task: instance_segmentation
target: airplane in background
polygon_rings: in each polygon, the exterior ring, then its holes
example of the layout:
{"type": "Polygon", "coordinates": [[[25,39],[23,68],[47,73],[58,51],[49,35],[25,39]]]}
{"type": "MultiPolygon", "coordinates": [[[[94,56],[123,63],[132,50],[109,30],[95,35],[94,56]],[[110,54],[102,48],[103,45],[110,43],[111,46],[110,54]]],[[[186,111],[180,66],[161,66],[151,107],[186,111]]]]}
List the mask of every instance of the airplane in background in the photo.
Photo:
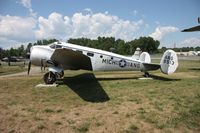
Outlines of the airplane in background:
{"type": "MultiPolygon", "coordinates": [[[[200,25],[197,25],[199,26],[195,26],[187,29],[182,30],[182,32],[189,32],[200,31],[200,25]]],[[[198,23],[200,24],[200,17],[198,17],[198,23]]]]}
{"type": "Polygon", "coordinates": [[[174,73],[178,66],[178,59],[176,53],[172,50],[167,50],[164,54],[159,64],[155,64],[151,63],[150,55],[146,52],[142,52],[139,56],[136,51],[136,56],[128,57],[110,52],[102,50],[86,47],[68,43],[62,42],[55,42],[51,44],[44,46],[32,46],[30,56],[30,61],[28,67],[28,75],[31,68],[31,64],[39,66],[49,67],[48,72],[44,74],[43,79],[46,84],[52,84],[59,78],[64,77],[64,70],[79,70],[79,69],[95,71],[139,71],[144,72],[144,76],[148,78],[149,74],[148,71],[160,69],[162,73],[166,74],[170,74],[174,73]]]}

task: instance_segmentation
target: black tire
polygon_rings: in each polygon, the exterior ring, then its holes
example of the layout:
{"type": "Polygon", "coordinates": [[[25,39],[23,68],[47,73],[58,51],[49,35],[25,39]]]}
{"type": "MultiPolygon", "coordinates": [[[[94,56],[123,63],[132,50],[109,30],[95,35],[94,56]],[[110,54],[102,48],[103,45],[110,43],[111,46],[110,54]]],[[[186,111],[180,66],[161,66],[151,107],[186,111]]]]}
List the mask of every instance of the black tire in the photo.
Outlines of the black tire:
{"type": "Polygon", "coordinates": [[[53,84],[56,80],[56,75],[52,72],[47,72],[43,77],[44,82],[47,84],[53,84]]]}
{"type": "Polygon", "coordinates": [[[150,77],[150,74],[147,72],[145,72],[144,75],[144,77],[150,77]]]}

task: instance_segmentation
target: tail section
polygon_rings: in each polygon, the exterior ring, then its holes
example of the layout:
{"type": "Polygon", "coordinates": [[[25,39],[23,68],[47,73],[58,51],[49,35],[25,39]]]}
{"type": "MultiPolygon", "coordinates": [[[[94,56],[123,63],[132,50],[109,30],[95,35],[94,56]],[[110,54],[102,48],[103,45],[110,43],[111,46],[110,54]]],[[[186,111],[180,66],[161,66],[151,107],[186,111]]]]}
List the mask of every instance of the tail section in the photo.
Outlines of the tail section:
{"type": "Polygon", "coordinates": [[[144,63],[151,63],[151,59],[150,55],[146,52],[142,52],[142,53],[139,58],[139,60],[143,62],[144,63]]]}
{"type": "Polygon", "coordinates": [[[139,60],[141,52],[142,52],[140,48],[138,47],[134,53],[134,54],[135,55],[131,56],[137,60],[139,60]]]}
{"type": "Polygon", "coordinates": [[[175,52],[172,50],[167,50],[164,54],[160,62],[160,67],[161,71],[165,74],[171,74],[175,72],[178,66],[178,58],[176,52],[175,52]]]}

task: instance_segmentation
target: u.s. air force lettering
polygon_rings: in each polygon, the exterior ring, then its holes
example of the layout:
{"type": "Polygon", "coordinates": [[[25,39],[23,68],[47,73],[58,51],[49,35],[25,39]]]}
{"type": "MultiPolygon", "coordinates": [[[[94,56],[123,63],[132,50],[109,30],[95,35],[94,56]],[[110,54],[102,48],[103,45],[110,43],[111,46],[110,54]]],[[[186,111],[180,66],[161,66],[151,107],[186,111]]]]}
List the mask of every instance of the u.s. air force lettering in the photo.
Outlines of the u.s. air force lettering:
{"type": "Polygon", "coordinates": [[[131,67],[140,68],[140,64],[138,63],[129,62],[123,59],[119,60],[119,61],[111,59],[102,59],[102,62],[103,64],[116,65],[122,68],[127,67],[131,67]]]}

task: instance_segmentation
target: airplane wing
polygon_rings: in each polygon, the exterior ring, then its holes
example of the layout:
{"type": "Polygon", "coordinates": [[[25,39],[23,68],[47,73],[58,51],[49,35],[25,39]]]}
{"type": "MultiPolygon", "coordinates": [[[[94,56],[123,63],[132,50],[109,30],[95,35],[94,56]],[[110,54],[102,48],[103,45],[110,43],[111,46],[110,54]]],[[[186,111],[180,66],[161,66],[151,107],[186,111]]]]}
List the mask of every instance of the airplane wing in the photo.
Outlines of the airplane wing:
{"type": "Polygon", "coordinates": [[[56,49],[51,57],[51,60],[55,63],[62,67],[64,69],[76,70],[81,69],[88,70],[92,70],[92,67],[90,58],[83,54],[77,51],[74,51],[70,49],[56,49]]]}
{"type": "Polygon", "coordinates": [[[148,63],[142,63],[144,67],[145,70],[147,71],[156,70],[160,68],[160,64],[156,64],[148,63]]]}
{"type": "Polygon", "coordinates": [[[182,32],[187,32],[200,31],[200,25],[198,26],[197,26],[190,28],[182,30],[182,32]]]}

